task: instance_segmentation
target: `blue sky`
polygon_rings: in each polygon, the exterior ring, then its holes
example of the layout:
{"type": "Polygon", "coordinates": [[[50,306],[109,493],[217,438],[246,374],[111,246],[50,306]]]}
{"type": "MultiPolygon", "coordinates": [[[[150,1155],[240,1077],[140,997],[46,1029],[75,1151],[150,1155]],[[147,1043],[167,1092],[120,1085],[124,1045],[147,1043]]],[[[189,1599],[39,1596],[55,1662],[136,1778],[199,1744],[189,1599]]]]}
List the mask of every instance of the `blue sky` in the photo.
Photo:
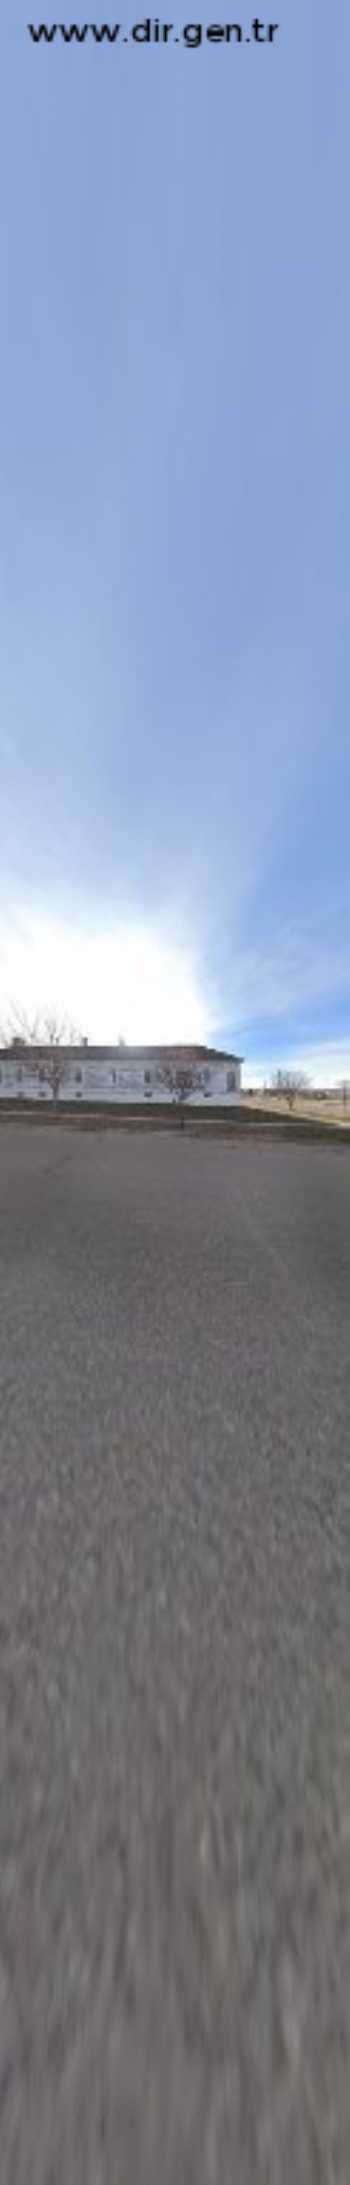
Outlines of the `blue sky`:
{"type": "MultiPolygon", "coordinates": [[[[0,1017],[11,1001],[65,1005],[90,1037],[209,1037],[246,1055],[246,1081],[286,1060],[305,1063],[326,1080],[350,1070],[349,684],[350,456],[348,399],[350,311],[348,256],[350,29],[348,0],[281,0],[274,47],[204,45],[198,50],[133,44],[33,47],[22,0],[2,0],[0,104],[1,226],[1,481],[0,652],[1,869],[0,1017]]],[[[237,15],[249,32],[252,12],[240,2],[237,15]]],[[[139,19],[127,6],[124,33],[139,19]]]]}

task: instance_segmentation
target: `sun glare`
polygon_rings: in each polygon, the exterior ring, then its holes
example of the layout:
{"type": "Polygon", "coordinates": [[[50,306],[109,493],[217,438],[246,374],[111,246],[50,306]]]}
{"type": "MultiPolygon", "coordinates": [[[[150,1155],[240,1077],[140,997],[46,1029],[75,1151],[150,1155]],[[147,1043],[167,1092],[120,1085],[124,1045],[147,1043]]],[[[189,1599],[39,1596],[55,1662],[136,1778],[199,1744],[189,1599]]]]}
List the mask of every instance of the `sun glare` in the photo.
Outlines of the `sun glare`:
{"type": "Polygon", "coordinates": [[[72,1020],[81,1036],[87,1036],[92,1042],[117,1041],[120,1035],[129,1043],[160,1041],[200,1041],[208,1038],[208,1016],[194,963],[181,946],[165,945],[143,927],[125,927],[103,933],[87,934],[58,925],[33,921],[4,935],[1,953],[1,991],[0,1016],[3,1021],[15,1004],[31,1017],[49,1005],[72,1020]]]}

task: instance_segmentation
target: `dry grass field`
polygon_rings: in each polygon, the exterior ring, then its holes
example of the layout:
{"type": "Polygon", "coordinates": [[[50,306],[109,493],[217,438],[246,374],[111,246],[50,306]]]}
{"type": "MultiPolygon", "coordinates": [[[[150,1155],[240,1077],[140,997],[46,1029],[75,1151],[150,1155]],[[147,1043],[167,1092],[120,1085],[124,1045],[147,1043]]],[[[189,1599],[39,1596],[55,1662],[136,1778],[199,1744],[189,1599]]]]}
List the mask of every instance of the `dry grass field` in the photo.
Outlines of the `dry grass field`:
{"type": "Polygon", "coordinates": [[[294,1097],[292,1108],[286,1095],[272,1093],[259,1090],[249,1095],[243,1088],[242,1093],[242,1104],[252,1113],[262,1111],[287,1117],[291,1115],[297,1118],[315,1119],[319,1123],[330,1123],[338,1125],[340,1129],[350,1126],[350,1097],[344,1105],[342,1094],[338,1098],[326,1095],[321,1098],[311,1092],[310,1094],[300,1093],[294,1097]]]}

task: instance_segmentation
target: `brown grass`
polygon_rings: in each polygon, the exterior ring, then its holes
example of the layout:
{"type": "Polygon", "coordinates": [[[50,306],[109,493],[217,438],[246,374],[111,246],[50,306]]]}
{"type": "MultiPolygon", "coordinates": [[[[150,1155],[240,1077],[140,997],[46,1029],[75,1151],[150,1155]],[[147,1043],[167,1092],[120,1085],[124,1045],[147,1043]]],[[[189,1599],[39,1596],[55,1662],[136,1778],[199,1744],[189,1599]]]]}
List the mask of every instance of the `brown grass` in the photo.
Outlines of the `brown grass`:
{"type": "Polygon", "coordinates": [[[338,1098],[325,1097],[322,1101],[310,1095],[297,1094],[291,1109],[286,1096],[259,1091],[249,1096],[242,1091],[242,1105],[251,1112],[268,1112],[272,1115],[279,1114],[284,1117],[291,1117],[316,1120],[320,1124],[330,1122],[341,1129],[350,1126],[350,1098],[344,1107],[342,1095],[338,1098]]]}

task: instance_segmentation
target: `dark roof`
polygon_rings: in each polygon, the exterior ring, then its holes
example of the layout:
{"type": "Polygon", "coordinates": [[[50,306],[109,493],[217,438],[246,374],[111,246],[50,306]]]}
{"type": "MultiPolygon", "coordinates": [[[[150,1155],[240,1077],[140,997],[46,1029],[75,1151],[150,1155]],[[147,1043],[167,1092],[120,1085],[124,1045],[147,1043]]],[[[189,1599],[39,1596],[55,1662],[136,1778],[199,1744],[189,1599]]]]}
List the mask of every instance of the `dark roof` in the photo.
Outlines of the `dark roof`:
{"type": "MultiPolygon", "coordinates": [[[[107,1045],[92,1045],[83,1042],[75,1044],[60,1045],[59,1051],[65,1059],[77,1060],[124,1062],[139,1060],[153,1061],[160,1060],[218,1062],[241,1062],[244,1058],[235,1054],[202,1045],[181,1044],[175,1043],[131,1046],[107,1045]]],[[[15,1044],[0,1048],[0,1060],[16,1059],[20,1057],[28,1060],[39,1053],[44,1058],[55,1051],[54,1045],[39,1040],[36,1044],[16,1041],[15,1044]]]]}

